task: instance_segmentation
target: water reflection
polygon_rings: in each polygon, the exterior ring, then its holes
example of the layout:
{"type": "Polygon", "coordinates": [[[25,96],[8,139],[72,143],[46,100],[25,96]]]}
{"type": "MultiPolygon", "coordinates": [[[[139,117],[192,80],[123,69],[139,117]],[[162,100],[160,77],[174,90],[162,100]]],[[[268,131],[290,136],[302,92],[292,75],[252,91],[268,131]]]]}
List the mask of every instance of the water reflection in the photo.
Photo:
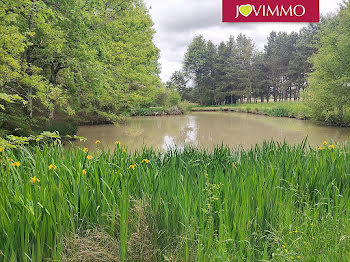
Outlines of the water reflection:
{"type": "Polygon", "coordinates": [[[176,146],[182,148],[186,145],[190,145],[210,149],[223,143],[232,147],[241,147],[248,148],[257,143],[261,143],[266,140],[285,141],[291,144],[300,143],[307,135],[309,143],[313,146],[319,145],[325,140],[337,142],[342,142],[350,140],[350,129],[346,128],[324,127],[315,125],[311,122],[285,118],[275,118],[256,115],[235,113],[207,112],[199,112],[184,116],[132,118],[125,124],[118,126],[111,125],[80,127],[78,133],[79,136],[83,136],[89,139],[85,142],[77,142],[77,144],[93,149],[97,146],[94,143],[95,140],[101,140],[104,147],[114,148],[114,141],[119,140],[132,151],[139,149],[144,145],[162,150],[176,146]]]}

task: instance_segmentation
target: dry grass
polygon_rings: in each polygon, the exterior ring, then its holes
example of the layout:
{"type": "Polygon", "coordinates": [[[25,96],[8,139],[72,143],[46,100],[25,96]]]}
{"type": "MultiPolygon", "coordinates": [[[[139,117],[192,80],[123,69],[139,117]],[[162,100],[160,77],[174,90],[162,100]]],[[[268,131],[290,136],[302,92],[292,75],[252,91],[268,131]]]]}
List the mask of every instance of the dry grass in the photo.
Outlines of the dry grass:
{"type": "MultiPolygon", "coordinates": [[[[104,262],[108,261],[115,262],[120,262],[120,255],[119,240],[103,230],[94,228],[86,231],[66,239],[64,247],[64,262],[104,262]]],[[[161,234],[161,233],[157,231],[155,221],[151,213],[149,205],[147,200],[142,201],[136,201],[129,215],[129,226],[132,232],[128,244],[128,261],[139,261],[150,262],[159,261],[160,250],[157,246],[157,240],[161,234]]],[[[117,219],[119,219],[120,215],[116,214],[117,219]]]]}
{"type": "Polygon", "coordinates": [[[86,230],[81,234],[77,234],[70,238],[66,239],[65,244],[63,262],[104,262],[108,261],[115,262],[119,262],[119,244],[116,238],[111,236],[105,232],[95,229],[90,230],[86,230]]]}
{"type": "Polygon", "coordinates": [[[132,229],[132,234],[128,243],[128,261],[143,261],[147,262],[158,261],[157,256],[161,251],[157,248],[157,239],[160,237],[161,233],[157,230],[155,221],[151,213],[148,200],[142,201],[140,200],[135,203],[132,209],[132,214],[130,217],[130,222],[132,229]]]}

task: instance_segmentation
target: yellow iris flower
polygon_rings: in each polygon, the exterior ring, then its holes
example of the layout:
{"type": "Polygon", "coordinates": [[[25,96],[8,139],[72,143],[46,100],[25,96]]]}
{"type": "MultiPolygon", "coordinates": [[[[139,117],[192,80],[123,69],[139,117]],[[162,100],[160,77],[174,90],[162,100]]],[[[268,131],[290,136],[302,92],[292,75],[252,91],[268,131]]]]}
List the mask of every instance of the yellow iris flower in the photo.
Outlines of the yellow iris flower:
{"type": "Polygon", "coordinates": [[[40,180],[41,179],[39,179],[35,176],[31,178],[30,181],[31,184],[35,184],[37,181],[39,184],[40,180]]]}
{"type": "Polygon", "coordinates": [[[143,163],[149,164],[151,162],[147,159],[143,159],[142,162],[143,163]]]}
{"type": "Polygon", "coordinates": [[[18,167],[22,164],[19,162],[15,162],[11,164],[11,166],[18,167]]]}
{"type": "Polygon", "coordinates": [[[56,170],[57,168],[57,167],[53,162],[50,166],[49,164],[49,170],[56,170]]]}

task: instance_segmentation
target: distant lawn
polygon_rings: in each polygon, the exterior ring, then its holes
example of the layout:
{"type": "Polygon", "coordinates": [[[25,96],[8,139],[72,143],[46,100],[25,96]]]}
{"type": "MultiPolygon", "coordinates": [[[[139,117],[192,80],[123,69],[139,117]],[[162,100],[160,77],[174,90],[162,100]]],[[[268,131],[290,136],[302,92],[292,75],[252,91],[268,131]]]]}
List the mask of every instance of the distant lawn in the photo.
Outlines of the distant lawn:
{"type": "Polygon", "coordinates": [[[302,119],[310,119],[310,114],[309,110],[306,105],[300,102],[286,101],[288,102],[280,102],[260,103],[238,104],[219,106],[200,106],[192,108],[192,111],[224,111],[241,112],[257,114],[279,117],[286,117],[302,119]]]}

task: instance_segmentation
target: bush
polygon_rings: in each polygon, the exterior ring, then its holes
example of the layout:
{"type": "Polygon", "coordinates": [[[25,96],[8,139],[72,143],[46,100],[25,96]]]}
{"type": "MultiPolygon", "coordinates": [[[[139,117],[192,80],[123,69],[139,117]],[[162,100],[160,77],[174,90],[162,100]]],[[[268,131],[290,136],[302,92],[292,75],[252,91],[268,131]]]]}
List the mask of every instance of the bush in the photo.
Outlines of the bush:
{"type": "Polygon", "coordinates": [[[167,106],[169,98],[169,94],[168,90],[164,88],[160,88],[159,90],[158,88],[155,98],[155,105],[160,106],[167,106]]]}
{"type": "Polygon", "coordinates": [[[182,113],[186,113],[192,110],[192,108],[196,107],[197,105],[198,107],[198,104],[189,102],[187,101],[183,101],[179,103],[178,107],[181,111],[182,113]]]}
{"type": "Polygon", "coordinates": [[[180,103],[181,99],[181,97],[179,93],[177,91],[173,90],[171,92],[170,90],[169,101],[170,105],[172,106],[176,106],[180,103]]]}
{"type": "Polygon", "coordinates": [[[289,113],[287,109],[282,107],[276,107],[278,108],[273,108],[267,111],[267,113],[269,116],[284,117],[289,117],[289,113]]]}
{"type": "Polygon", "coordinates": [[[180,103],[181,99],[181,97],[179,93],[175,90],[168,89],[164,88],[159,88],[156,93],[154,102],[155,106],[167,107],[171,107],[176,106],[180,103]]]}

